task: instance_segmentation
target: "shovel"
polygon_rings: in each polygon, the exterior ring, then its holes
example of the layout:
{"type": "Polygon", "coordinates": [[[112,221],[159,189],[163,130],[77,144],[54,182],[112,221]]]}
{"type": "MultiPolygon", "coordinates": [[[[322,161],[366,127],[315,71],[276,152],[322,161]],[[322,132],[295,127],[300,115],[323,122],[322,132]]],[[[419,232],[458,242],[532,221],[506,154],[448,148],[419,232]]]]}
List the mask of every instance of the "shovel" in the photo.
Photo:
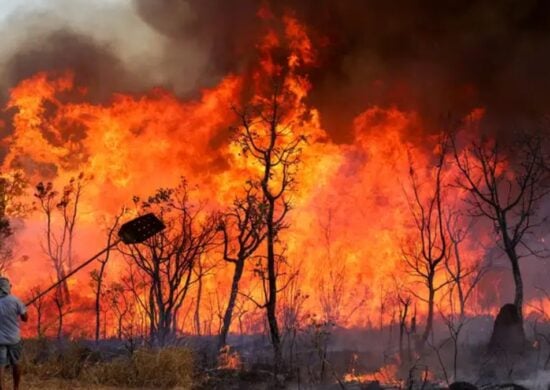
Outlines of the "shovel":
{"type": "Polygon", "coordinates": [[[118,239],[96,254],[92,257],[81,264],[48,288],[40,293],[31,300],[26,303],[27,307],[61,284],[67,279],[75,274],[121,242],[128,244],[135,244],[140,243],[160,232],[165,229],[165,225],[153,213],[149,213],[134,219],[122,225],[118,232],[118,239]]]}

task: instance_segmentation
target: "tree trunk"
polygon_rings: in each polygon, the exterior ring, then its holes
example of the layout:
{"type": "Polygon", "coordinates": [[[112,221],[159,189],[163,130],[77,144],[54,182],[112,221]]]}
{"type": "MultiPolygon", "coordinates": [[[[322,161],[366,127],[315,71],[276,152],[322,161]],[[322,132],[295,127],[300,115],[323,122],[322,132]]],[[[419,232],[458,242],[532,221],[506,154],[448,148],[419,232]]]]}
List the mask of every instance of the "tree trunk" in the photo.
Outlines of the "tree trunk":
{"type": "Polygon", "coordinates": [[[70,302],[70,295],[67,278],[66,277],[66,273],[63,264],[60,264],[59,267],[57,274],[58,280],[58,282],[61,282],[60,289],[61,289],[60,293],[61,295],[60,299],[61,299],[66,303],[70,302]]]}
{"type": "Polygon", "coordinates": [[[122,315],[119,315],[118,320],[117,330],[117,334],[118,340],[122,340],[122,322],[123,318],[122,315]]]}
{"type": "Polygon", "coordinates": [[[230,327],[233,313],[239,288],[239,282],[244,270],[244,260],[238,260],[235,266],[234,274],[232,284],[231,292],[228,304],[224,315],[222,328],[220,334],[218,346],[218,350],[225,346],[227,342],[227,337],[230,327]]]}
{"type": "Polygon", "coordinates": [[[523,284],[520,267],[519,266],[519,262],[517,256],[514,251],[508,254],[511,262],[515,287],[514,305],[516,306],[521,323],[523,324],[522,303],[523,305],[523,284]]]}
{"type": "Polygon", "coordinates": [[[42,337],[42,311],[43,310],[39,309],[37,311],[37,336],[40,340],[42,337]]]}
{"type": "Polygon", "coordinates": [[[434,303],[435,293],[433,284],[434,282],[432,276],[428,281],[429,294],[428,301],[428,311],[425,330],[422,336],[422,343],[425,344],[429,337],[432,331],[433,325],[434,303]]]}
{"type": "Polygon", "coordinates": [[[103,262],[100,269],[100,270],[97,276],[97,287],[95,297],[95,338],[96,344],[99,340],[100,336],[101,318],[100,313],[101,315],[101,296],[103,277],[103,273],[105,266],[103,262]]]}
{"type": "Polygon", "coordinates": [[[280,344],[280,337],[276,315],[277,281],[274,246],[275,233],[273,224],[274,212],[274,202],[270,202],[267,223],[267,251],[268,273],[268,291],[269,295],[266,307],[268,323],[270,331],[271,340],[274,352],[274,356],[275,370],[278,372],[282,365],[282,356],[280,344]]]}
{"type": "MultiPolygon", "coordinates": [[[[200,305],[202,297],[202,275],[200,275],[199,274],[197,284],[198,282],[197,293],[197,298],[194,315],[194,320],[196,333],[199,337],[201,335],[201,331],[200,310],[200,305]]],[[[202,273],[202,269],[198,271],[202,273]]]]}
{"type": "Polygon", "coordinates": [[[404,337],[407,330],[407,324],[406,324],[408,316],[409,304],[408,300],[403,303],[403,309],[399,311],[399,350],[400,364],[404,364],[405,362],[410,363],[410,349],[408,346],[408,353],[405,357],[404,346],[404,337]]]}
{"type": "Polygon", "coordinates": [[[57,334],[57,338],[59,341],[62,337],[63,321],[63,317],[62,308],[58,308],[58,325],[57,334]]]}
{"type": "Polygon", "coordinates": [[[460,241],[457,241],[454,246],[454,250],[456,262],[456,276],[457,278],[455,282],[457,289],[459,301],[460,318],[463,320],[465,316],[465,302],[466,298],[465,298],[462,284],[463,282],[461,257],[460,256],[458,245],[460,241]]]}

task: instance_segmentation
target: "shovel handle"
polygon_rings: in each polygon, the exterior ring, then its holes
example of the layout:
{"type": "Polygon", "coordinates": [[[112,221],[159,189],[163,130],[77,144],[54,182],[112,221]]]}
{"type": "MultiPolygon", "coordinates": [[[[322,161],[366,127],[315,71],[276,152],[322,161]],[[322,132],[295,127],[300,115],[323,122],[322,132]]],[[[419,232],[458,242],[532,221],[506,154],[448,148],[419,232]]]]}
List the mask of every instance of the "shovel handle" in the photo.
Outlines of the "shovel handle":
{"type": "Polygon", "coordinates": [[[96,254],[92,257],[81,264],[66,275],[66,276],[59,280],[48,288],[40,293],[25,304],[28,306],[32,304],[39,299],[57,287],[67,279],[75,274],[82,269],[88,265],[115,246],[119,244],[123,240],[119,239],[114,242],[96,254]]]}

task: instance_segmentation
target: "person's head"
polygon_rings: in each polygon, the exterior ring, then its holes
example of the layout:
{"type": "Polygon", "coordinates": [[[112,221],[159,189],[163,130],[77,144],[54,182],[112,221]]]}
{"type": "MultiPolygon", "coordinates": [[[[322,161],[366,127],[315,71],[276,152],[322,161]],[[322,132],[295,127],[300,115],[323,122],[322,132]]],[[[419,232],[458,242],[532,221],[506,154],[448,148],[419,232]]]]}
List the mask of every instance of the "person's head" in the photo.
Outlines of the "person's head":
{"type": "Polygon", "coordinates": [[[0,296],[2,296],[9,295],[11,292],[11,284],[8,278],[4,277],[0,277],[0,296]]]}

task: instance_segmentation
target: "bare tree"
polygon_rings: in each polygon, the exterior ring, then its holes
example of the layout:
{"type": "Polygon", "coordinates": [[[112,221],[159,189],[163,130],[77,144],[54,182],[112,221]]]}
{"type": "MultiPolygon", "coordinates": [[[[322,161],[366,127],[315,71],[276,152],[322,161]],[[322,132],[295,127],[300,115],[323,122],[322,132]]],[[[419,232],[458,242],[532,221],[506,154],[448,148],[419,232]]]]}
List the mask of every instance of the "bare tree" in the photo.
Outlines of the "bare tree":
{"type": "Polygon", "coordinates": [[[445,267],[447,272],[449,285],[446,292],[448,300],[448,307],[440,307],[439,312],[443,322],[448,329],[449,338],[443,341],[439,348],[433,346],[434,351],[438,354],[444,372],[447,378],[445,365],[441,361],[439,350],[446,345],[449,339],[452,343],[453,353],[453,379],[457,380],[459,356],[459,340],[463,329],[468,321],[465,311],[469,298],[490,267],[490,263],[485,263],[481,261],[477,261],[472,264],[465,264],[460,248],[472,229],[473,220],[466,220],[465,216],[456,211],[450,211],[446,217],[446,229],[449,239],[449,252],[445,259],[445,267]]]}
{"type": "MultiPolygon", "coordinates": [[[[51,182],[45,184],[41,182],[36,186],[36,190],[34,196],[38,199],[41,209],[44,214],[46,221],[45,242],[45,251],[47,255],[52,262],[56,273],[57,281],[64,280],[65,275],[72,270],[73,264],[73,243],[78,212],[80,198],[87,179],[82,172],[77,178],[71,178],[69,182],[63,189],[61,194],[55,191],[51,182]],[[61,218],[59,229],[56,228],[56,210],[61,218]]],[[[70,298],[68,285],[65,280],[61,285],[60,295],[57,299],[64,299],[69,302],[70,298]]]]}
{"type": "Polygon", "coordinates": [[[297,342],[298,332],[302,330],[302,325],[305,321],[308,315],[304,313],[304,305],[310,296],[302,291],[303,282],[300,278],[300,271],[302,268],[302,262],[297,262],[285,277],[284,288],[280,289],[280,301],[278,309],[279,316],[282,328],[282,344],[287,352],[287,368],[294,369],[293,365],[298,359],[298,353],[297,342]]]}
{"type": "MultiPolygon", "coordinates": [[[[94,289],[95,301],[94,305],[95,317],[95,339],[97,343],[100,337],[101,319],[101,311],[102,307],[101,303],[101,299],[103,295],[103,285],[106,267],[112,251],[108,249],[103,258],[98,259],[100,265],[98,269],[94,270],[90,273],[92,288],[94,289]]],[[[106,247],[110,248],[113,238],[114,233],[119,224],[120,219],[126,210],[122,209],[120,213],[116,216],[112,225],[108,230],[106,247]]]]}
{"type": "Polygon", "coordinates": [[[64,295],[64,292],[61,286],[58,286],[54,291],[52,300],[55,306],[57,314],[57,339],[61,340],[63,336],[64,326],[64,321],[66,316],[74,312],[74,310],[70,302],[67,301],[64,295]]]}
{"type": "Polygon", "coordinates": [[[345,263],[334,257],[333,242],[333,222],[332,224],[333,212],[330,208],[327,213],[327,219],[325,223],[321,222],[320,225],[322,229],[326,255],[326,267],[322,273],[320,273],[320,278],[318,286],[319,290],[319,299],[325,322],[337,324],[341,319],[341,311],[344,305],[345,295],[346,274],[345,263]]]}
{"type": "MultiPolygon", "coordinates": [[[[116,294],[122,293],[123,302],[129,304],[130,310],[135,312],[136,318],[132,321],[137,323],[136,327],[138,328],[137,334],[144,337],[148,332],[150,335],[150,326],[147,328],[147,318],[151,318],[152,314],[150,312],[151,308],[149,306],[150,300],[146,299],[150,293],[150,289],[149,276],[140,270],[131,256],[126,256],[127,262],[125,273],[121,279],[121,291],[111,291],[116,294]]],[[[111,304],[117,305],[122,304],[118,299],[111,304]]]]}
{"type": "Polygon", "coordinates": [[[411,353],[410,338],[411,331],[407,324],[411,302],[411,297],[405,295],[397,294],[397,302],[399,310],[399,350],[400,362],[402,363],[406,362],[409,363],[412,357],[411,353]],[[407,354],[405,355],[404,347],[404,343],[405,335],[407,338],[407,354]]]}
{"type": "Polygon", "coordinates": [[[230,296],[223,317],[223,321],[219,337],[218,350],[226,345],[228,335],[239,290],[239,283],[244,271],[245,263],[255,252],[266,237],[265,216],[266,206],[257,195],[255,186],[249,182],[246,188],[244,197],[235,199],[232,207],[225,213],[219,227],[223,233],[224,242],[223,247],[224,261],[234,264],[234,268],[230,296]]]}
{"type": "Polygon", "coordinates": [[[291,104],[296,100],[291,91],[284,85],[284,77],[273,82],[269,97],[258,97],[247,106],[242,109],[234,109],[240,121],[240,125],[236,131],[236,138],[244,153],[252,156],[262,169],[261,176],[258,180],[266,206],[266,262],[268,287],[265,307],[275,359],[275,370],[282,366],[281,339],[276,315],[277,309],[277,263],[281,261],[281,257],[276,253],[275,245],[280,232],[285,226],[284,222],[291,205],[288,194],[295,185],[296,170],[299,164],[301,152],[301,145],[305,140],[304,136],[297,134],[296,128],[298,124],[293,121],[291,104]]]}
{"type": "Polygon", "coordinates": [[[124,322],[128,316],[132,318],[133,312],[133,308],[129,301],[123,284],[115,282],[110,284],[105,293],[107,300],[107,302],[112,311],[115,315],[116,333],[116,337],[120,340],[122,339],[123,335],[124,322]]]}
{"type": "MultiPolygon", "coordinates": [[[[206,309],[207,317],[211,317],[204,320],[201,316],[201,309],[203,306],[203,285],[204,281],[212,272],[217,266],[219,262],[207,256],[201,256],[203,255],[197,257],[193,271],[194,276],[190,284],[196,284],[196,296],[194,304],[194,314],[193,316],[195,332],[199,336],[206,332],[209,336],[212,332],[211,330],[214,314],[214,309],[210,310],[206,309]]],[[[209,298],[206,302],[211,305],[212,301],[209,298]]],[[[179,308],[175,313],[176,315],[179,310],[179,308]]],[[[177,325],[175,321],[173,325],[177,325]]]]}
{"type": "Polygon", "coordinates": [[[322,237],[324,242],[325,252],[325,262],[323,266],[323,272],[319,272],[318,293],[319,301],[325,322],[334,326],[345,326],[347,321],[363,306],[367,299],[369,292],[368,287],[353,290],[353,292],[346,288],[346,283],[350,277],[345,261],[333,247],[333,210],[329,208],[327,215],[326,221],[320,221],[319,224],[322,230],[322,237]]]}
{"type": "MultiPolygon", "coordinates": [[[[165,230],[141,244],[131,246],[127,249],[121,249],[124,255],[132,260],[138,267],[145,277],[147,294],[145,303],[137,292],[136,299],[140,300],[149,317],[150,336],[153,342],[163,345],[170,341],[173,334],[173,324],[176,320],[174,316],[182,305],[192,283],[196,282],[194,276],[194,268],[199,258],[213,245],[217,224],[216,218],[202,213],[201,207],[194,207],[190,201],[187,183],[183,180],[178,186],[172,189],[159,189],[156,194],[140,204],[138,210],[143,213],[154,209],[163,220],[166,226],[165,230]]],[[[135,198],[135,202],[139,204],[139,198],[135,198]]]]}
{"type": "MultiPolygon", "coordinates": [[[[465,315],[466,304],[478,284],[489,269],[492,264],[481,261],[476,261],[471,264],[465,264],[463,260],[460,247],[471,230],[473,220],[465,221],[465,217],[459,212],[451,211],[446,218],[446,230],[449,238],[450,246],[449,254],[445,260],[445,265],[450,281],[449,294],[454,294],[456,289],[459,307],[458,311],[461,319],[464,319],[465,315]]],[[[449,298],[454,304],[454,297],[449,298]]]]}
{"type": "Polygon", "coordinates": [[[43,326],[43,321],[44,311],[46,307],[46,297],[43,295],[41,295],[42,290],[40,286],[36,286],[30,289],[29,300],[32,302],[31,305],[36,311],[36,330],[37,336],[40,340],[44,335],[45,330],[43,326]]]}
{"type": "Polygon", "coordinates": [[[523,321],[523,282],[519,262],[522,257],[532,255],[539,256],[541,252],[532,248],[533,240],[529,242],[528,237],[533,234],[542,221],[536,214],[540,200],[548,194],[548,187],[543,184],[546,177],[542,144],[540,136],[525,135],[515,143],[512,149],[506,150],[502,148],[498,141],[483,140],[479,143],[473,142],[463,150],[459,150],[457,143],[453,140],[454,159],[461,174],[456,184],[471,195],[467,200],[473,216],[488,218],[494,226],[499,236],[498,245],[506,254],[511,265],[515,289],[514,304],[518,311],[519,318],[523,321]]]}
{"type": "Polygon", "coordinates": [[[444,136],[439,144],[440,148],[435,166],[431,172],[432,176],[431,182],[427,183],[430,187],[427,195],[421,192],[421,187],[411,160],[409,174],[412,194],[407,197],[417,236],[406,245],[402,247],[403,258],[412,276],[417,279],[426,287],[427,297],[423,296],[412,289],[409,292],[422,301],[427,303],[427,313],[426,326],[422,335],[422,342],[425,343],[432,331],[436,293],[449,283],[445,280],[441,282],[435,279],[444,267],[444,261],[448,253],[448,237],[445,230],[444,211],[442,188],[442,176],[447,150],[447,140],[444,136]]]}
{"type": "Polygon", "coordinates": [[[202,328],[200,312],[202,299],[203,289],[203,285],[204,267],[202,261],[202,257],[198,256],[196,260],[196,266],[192,268],[194,275],[197,282],[196,294],[194,314],[193,318],[194,320],[195,333],[199,336],[202,334],[202,328]]]}

